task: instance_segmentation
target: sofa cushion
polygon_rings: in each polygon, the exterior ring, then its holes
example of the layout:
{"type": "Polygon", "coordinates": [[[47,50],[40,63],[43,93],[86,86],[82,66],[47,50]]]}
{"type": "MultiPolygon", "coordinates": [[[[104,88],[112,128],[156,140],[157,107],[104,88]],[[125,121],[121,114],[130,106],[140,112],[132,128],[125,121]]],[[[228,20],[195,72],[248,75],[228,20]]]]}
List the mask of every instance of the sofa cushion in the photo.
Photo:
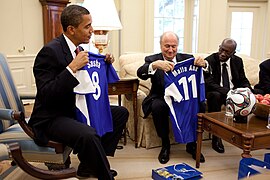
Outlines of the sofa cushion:
{"type": "MultiPolygon", "coordinates": [[[[133,53],[131,54],[127,54],[121,55],[119,59],[120,69],[119,74],[120,78],[128,78],[137,77],[137,70],[140,66],[144,64],[145,55],[146,56],[151,55],[148,53],[133,53]]],[[[141,80],[139,78],[139,89],[143,91],[146,94],[148,94],[150,90],[151,84],[150,79],[146,80],[147,81],[141,80]]]]}
{"type": "Polygon", "coordinates": [[[243,60],[244,66],[246,76],[248,79],[252,87],[254,87],[259,81],[259,65],[260,61],[254,59],[246,55],[238,54],[236,55],[240,56],[243,60]]]}

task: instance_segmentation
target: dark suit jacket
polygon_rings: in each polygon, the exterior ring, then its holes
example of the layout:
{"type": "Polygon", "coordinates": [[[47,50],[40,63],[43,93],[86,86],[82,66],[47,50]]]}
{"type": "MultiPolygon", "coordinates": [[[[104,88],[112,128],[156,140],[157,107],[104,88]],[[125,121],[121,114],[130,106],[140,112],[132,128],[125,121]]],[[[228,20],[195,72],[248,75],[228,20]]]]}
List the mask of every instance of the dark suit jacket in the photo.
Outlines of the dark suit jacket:
{"type": "Polygon", "coordinates": [[[263,94],[267,94],[270,93],[270,59],[264,61],[260,64],[259,68],[260,66],[259,77],[259,82],[256,86],[255,84],[255,89],[258,89],[263,90],[263,94]]]}
{"type": "MultiPolygon", "coordinates": [[[[148,78],[152,78],[151,79],[152,86],[149,94],[144,100],[142,104],[142,106],[144,113],[145,117],[146,117],[150,114],[151,110],[151,103],[154,98],[164,98],[165,89],[164,80],[164,72],[161,70],[157,69],[157,70],[154,75],[148,74],[149,64],[157,60],[164,60],[163,56],[160,52],[159,54],[156,54],[145,57],[145,64],[140,67],[137,71],[137,75],[140,79],[147,80],[148,78]]],[[[178,63],[179,62],[192,57],[194,56],[187,54],[177,53],[176,59],[178,63]]]]}
{"type": "MultiPolygon", "coordinates": [[[[218,55],[218,53],[214,53],[209,56],[205,59],[208,61],[210,70],[209,69],[209,73],[205,73],[205,81],[206,91],[217,91],[226,96],[229,89],[220,86],[221,76],[221,70],[220,61],[218,55]]],[[[232,82],[234,86],[233,89],[239,88],[242,87],[247,87],[251,89],[250,83],[249,82],[245,75],[243,62],[241,58],[235,55],[231,56],[230,65],[232,78],[232,82]]]]}
{"type": "Polygon", "coordinates": [[[76,79],[66,68],[73,59],[72,55],[67,44],[63,35],[62,35],[57,38],[53,40],[43,47],[37,55],[33,68],[34,74],[36,80],[37,92],[34,106],[32,114],[30,119],[29,124],[33,129],[38,140],[45,141],[42,143],[46,143],[46,138],[42,131],[48,124],[52,119],[59,116],[70,117],[75,118],[75,95],[73,92],[73,88],[79,83],[76,79]]]}

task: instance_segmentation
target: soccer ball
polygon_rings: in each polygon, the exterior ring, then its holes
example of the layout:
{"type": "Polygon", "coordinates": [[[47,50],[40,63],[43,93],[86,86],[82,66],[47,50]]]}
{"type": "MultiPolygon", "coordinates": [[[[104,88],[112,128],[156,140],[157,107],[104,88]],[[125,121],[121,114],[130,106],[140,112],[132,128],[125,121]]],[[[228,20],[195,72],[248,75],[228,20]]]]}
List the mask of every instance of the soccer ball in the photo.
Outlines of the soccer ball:
{"type": "Polygon", "coordinates": [[[227,108],[233,113],[234,117],[241,116],[247,116],[255,110],[256,98],[249,88],[236,88],[238,89],[231,90],[227,93],[226,104],[227,108]]]}

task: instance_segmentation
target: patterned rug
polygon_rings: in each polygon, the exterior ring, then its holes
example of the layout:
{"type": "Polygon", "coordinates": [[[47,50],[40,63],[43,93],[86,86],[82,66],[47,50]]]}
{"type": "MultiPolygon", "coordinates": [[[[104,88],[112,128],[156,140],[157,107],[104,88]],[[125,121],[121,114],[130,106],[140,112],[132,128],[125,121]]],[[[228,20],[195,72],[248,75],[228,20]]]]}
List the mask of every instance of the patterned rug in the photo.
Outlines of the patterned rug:
{"type": "Polygon", "coordinates": [[[11,167],[10,161],[6,160],[5,161],[1,161],[0,164],[0,174],[4,173],[7,169],[11,167]]]}

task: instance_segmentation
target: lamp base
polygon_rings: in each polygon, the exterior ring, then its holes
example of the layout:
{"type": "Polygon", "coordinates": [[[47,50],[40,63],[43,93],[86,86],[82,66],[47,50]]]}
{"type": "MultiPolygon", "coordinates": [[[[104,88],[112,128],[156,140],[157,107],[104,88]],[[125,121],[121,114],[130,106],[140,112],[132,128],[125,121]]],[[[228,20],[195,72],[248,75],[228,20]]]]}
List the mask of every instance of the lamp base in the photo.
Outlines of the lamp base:
{"type": "Polygon", "coordinates": [[[106,47],[107,47],[108,43],[108,31],[106,30],[94,30],[94,44],[97,49],[98,49],[100,54],[101,54],[106,47]]]}
{"type": "Polygon", "coordinates": [[[247,116],[234,116],[233,121],[236,123],[247,123],[247,116]]]}

